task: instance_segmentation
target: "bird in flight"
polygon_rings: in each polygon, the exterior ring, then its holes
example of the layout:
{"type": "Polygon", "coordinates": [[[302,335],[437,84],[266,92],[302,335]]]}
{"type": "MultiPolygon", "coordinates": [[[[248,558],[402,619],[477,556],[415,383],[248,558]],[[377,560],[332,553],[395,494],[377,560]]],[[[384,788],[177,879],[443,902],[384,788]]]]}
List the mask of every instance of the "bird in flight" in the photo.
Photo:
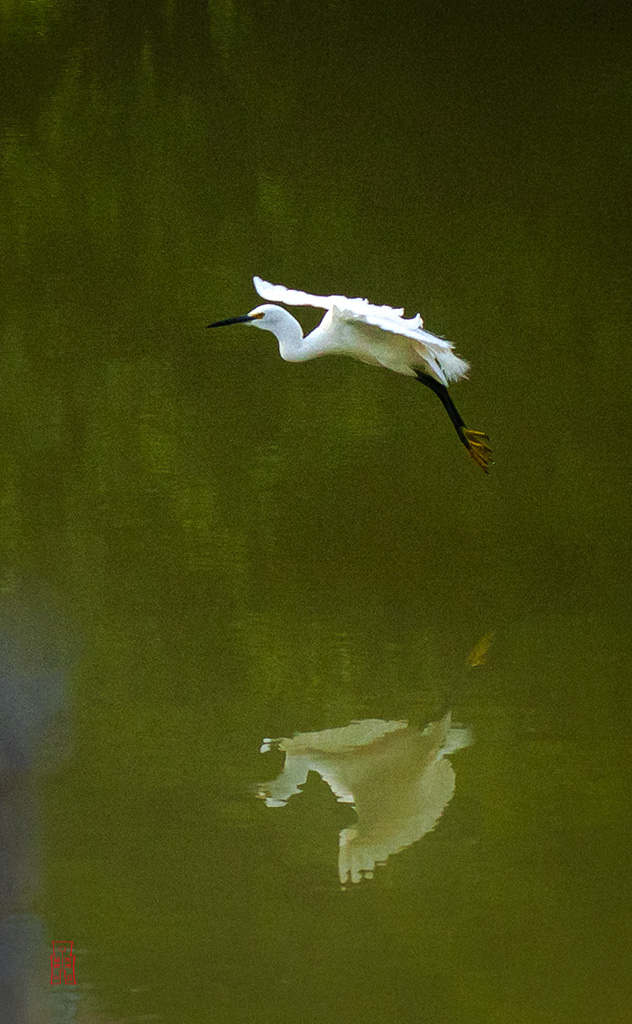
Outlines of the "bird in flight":
{"type": "Polygon", "coordinates": [[[349,298],[339,295],[319,296],[269,283],[256,276],[252,280],[259,296],[270,301],[257,307],[247,314],[211,323],[209,327],[247,324],[270,332],[277,337],[281,357],[286,361],[299,362],[329,354],[347,355],[365,363],[383,367],[416,379],[436,394],[447,412],[460,440],[475,463],[487,474],[491,461],[489,438],[485,433],[467,428],[448,391],[448,382],[466,377],[469,365],[454,353],[452,343],[425,330],[420,314],[405,319],[403,310],[384,305],[375,305],[362,298],[349,298]],[[277,304],[310,306],[327,310],[318,327],[306,336],[296,318],[286,309],[277,304]]]}

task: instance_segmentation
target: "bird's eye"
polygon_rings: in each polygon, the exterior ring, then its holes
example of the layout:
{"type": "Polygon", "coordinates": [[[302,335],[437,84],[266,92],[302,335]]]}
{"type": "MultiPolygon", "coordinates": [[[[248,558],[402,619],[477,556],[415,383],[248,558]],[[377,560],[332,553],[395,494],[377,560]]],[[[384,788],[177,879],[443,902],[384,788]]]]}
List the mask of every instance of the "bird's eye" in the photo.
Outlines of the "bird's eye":
{"type": "Polygon", "coordinates": [[[264,317],[264,313],[257,313],[251,315],[251,319],[256,320],[261,319],[264,317]]]}

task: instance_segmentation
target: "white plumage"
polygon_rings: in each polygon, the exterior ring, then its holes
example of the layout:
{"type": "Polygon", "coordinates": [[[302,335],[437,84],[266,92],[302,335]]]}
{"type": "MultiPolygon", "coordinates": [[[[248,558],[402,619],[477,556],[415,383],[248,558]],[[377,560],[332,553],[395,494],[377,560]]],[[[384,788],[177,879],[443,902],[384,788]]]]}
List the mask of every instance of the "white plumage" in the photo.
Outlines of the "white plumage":
{"type": "MultiPolygon", "coordinates": [[[[294,306],[309,306],[325,309],[327,313],[316,330],[305,338],[297,354],[305,359],[327,354],[346,354],[364,362],[380,365],[408,376],[415,376],[414,366],[423,368],[443,384],[466,376],[469,367],[466,362],[454,354],[452,343],[432,334],[423,328],[423,321],[419,313],[409,319],[404,317],[404,309],[372,304],[368,300],[337,295],[319,296],[269,283],[256,276],[252,280],[257,293],[266,300],[294,306]]],[[[265,329],[265,316],[259,325],[265,329]]]]}
{"type": "Polygon", "coordinates": [[[209,327],[248,324],[273,333],[278,340],[281,357],[286,361],[299,362],[329,354],[346,355],[368,364],[381,366],[403,375],[415,378],[435,392],[446,409],[461,441],[474,461],[487,473],[491,457],[487,435],[467,428],[447,391],[448,382],[466,377],[469,365],[454,353],[452,343],[427,331],[419,314],[406,319],[403,308],[372,304],[363,298],[350,298],[340,295],[320,296],[274,284],[255,276],[253,282],[257,293],[269,302],[254,309],[248,314],[212,323],[209,327]],[[309,306],[327,310],[318,327],[306,336],[296,318],[286,309],[277,304],[309,306]]]}

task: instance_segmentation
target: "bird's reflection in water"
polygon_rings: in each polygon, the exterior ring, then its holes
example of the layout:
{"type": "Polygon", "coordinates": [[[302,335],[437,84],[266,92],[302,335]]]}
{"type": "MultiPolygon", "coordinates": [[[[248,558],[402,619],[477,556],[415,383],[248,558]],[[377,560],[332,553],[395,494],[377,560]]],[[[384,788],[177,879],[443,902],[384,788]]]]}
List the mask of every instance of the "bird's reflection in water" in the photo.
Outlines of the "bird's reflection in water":
{"type": "Polygon", "coordinates": [[[297,733],[293,738],[265,739],[260,752],[276,748],[285,752],[284,769],[277,778],[258,787],[257,795],[270,807],[283,807],[291,796],[300,792],[310,770],[318,773],[329,786],[339,801],[353,805],[357,815],[357,824],[340,832],[339,873],[341,883],[357,883],[364,877],[371,877],[376,864],[383,864],[389,857],[416,842],[433,829],[455,790],[455,771],[447,756],[472,742],[470,729],[452,726],[450,712],[423,728],[401,721],[374,719],[355,721],[345,727],[309,733],[297,733]]]}

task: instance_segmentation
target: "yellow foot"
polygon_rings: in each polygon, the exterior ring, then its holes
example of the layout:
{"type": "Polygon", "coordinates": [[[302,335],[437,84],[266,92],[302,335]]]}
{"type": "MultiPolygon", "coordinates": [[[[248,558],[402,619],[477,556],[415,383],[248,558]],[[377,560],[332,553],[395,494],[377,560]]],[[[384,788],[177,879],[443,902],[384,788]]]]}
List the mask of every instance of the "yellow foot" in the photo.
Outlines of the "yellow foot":
{"type": "Polygon", "coordinates": [[[463,428],[463,436],[468,453],[475,463],[487,474],[492,461],[491,456],[491,449],[488,443],[490,438],[484,433],[479,431],[463,428]]]}

